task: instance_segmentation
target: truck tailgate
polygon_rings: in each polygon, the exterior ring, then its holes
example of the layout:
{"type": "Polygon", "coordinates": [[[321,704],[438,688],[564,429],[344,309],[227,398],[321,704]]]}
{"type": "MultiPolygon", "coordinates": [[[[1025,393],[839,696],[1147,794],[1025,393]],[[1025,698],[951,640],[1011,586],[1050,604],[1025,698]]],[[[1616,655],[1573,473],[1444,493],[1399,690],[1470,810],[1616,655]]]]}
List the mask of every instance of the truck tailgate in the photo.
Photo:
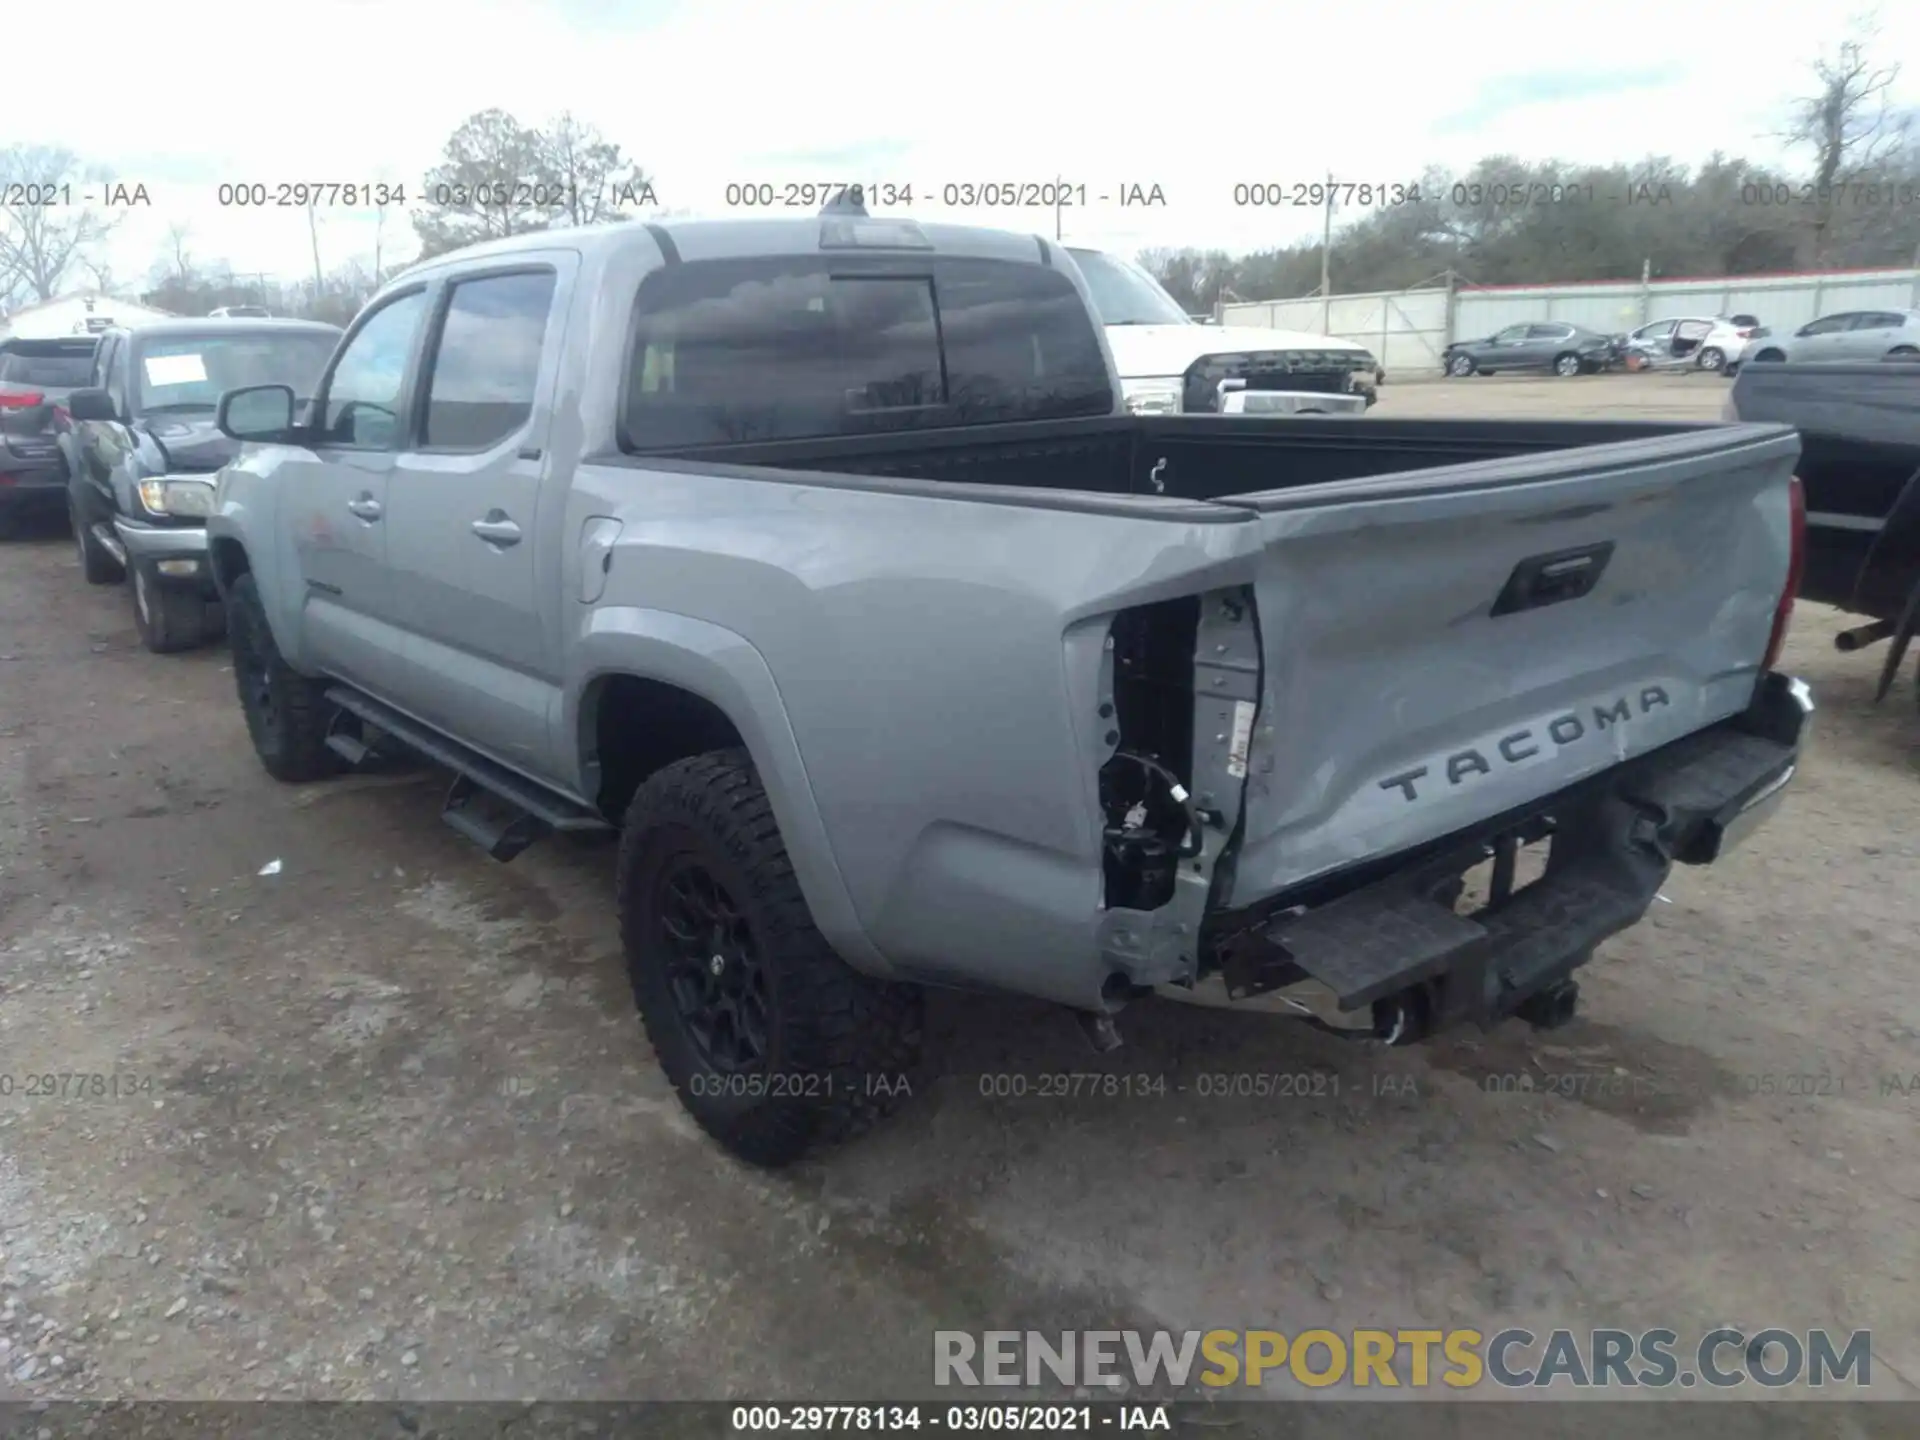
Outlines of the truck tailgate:
{"type": "Polygon", "coordinates": [[[1242,836],[1227,905],[1249,905],[1349,864],[1412,848],[1543,797],[1577,780],[1738,713],[1750,702],[1788,570],[1791,549],[1789,486],[1800,442],[1785,426],[1742,425],[1225,499],[1257,511],[1264,545],[1254,587],[1263,661],[1258,710],[1241,701],[1231,720],[1246,767],[1242,836]]]}

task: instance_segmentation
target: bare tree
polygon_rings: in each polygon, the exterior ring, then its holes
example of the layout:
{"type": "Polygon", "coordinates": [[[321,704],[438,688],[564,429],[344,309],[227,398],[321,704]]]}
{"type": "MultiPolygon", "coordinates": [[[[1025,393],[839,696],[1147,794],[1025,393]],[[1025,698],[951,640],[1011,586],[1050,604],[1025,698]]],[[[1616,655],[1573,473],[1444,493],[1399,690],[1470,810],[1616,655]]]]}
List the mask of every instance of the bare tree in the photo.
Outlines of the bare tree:
{"type": "Polygon", "coordinates": [[[1816,61],[1812,68],[1820,87],[1816,93],[1793,102],[1791,124],[1783,138],[1814,151],[1812,257],[1816,265],[1825,263],[1836,238],[1836,219],[1861,207],[1848,204],[1849,188],[1877,171],[1907,143],[1911,118],[1893,105],[1892,89],[1901,71],[1897,62],[1879,66],[1868,57],[1868,47],[1876,37],[1876,27],[1871,20],[1856,23],[1854,36],[1842,42],[1835,54],[1816,61]]]}
{"type": "Polygon", "coordinates": [[[0,290],[19,291],[38,301],[53,300],[70,268],[111,232],[112,222],[99,209],[86,203],[83,192],[92,175],[72,151],[50,146],[16,145],[0,150],[0,192],[10,203],[0,206],[0,290]]]}
{"type": "Polygon", "coordinates": [[[544,130],[524,125],[504,110],[492,109],[469,116],[447,140],[440,164],[428,173],[425,191],[412,216],[423,260],[487,238],[620,219],[659,209],[650,175],[593,126],[566,112],[544,130]]]}
{"type": "Polygon", "coordinates": [[[172,222],[168,228],[168,247],[171,253],[172,274],[179,282],[186,283],[192,275],[192,260],[189,247],[190,226],[183,222],[172,222]]]}
{"type": "Polygon", "coordinates": [[[559,223],[578,226],[627,217],[637,205],[652,205],[652,180],[638,165],[627,158],[618,144],[608,140],[594,127],[565,112],[541,135],[547,166],[562,189],[559,223]]]}
{"type": "Polygon", "coordinates": [[[497,107],[471,115],[448,138],[440,164],[428,173],[423,203],[414,207],[412,218],[424,259],[482,240],[549,228],[554,218],[554,201],[563,186],[550,166],[550,148],[544,136],[497,107]]]}
{"type": "Polygon", "coordinates": [[[94,255],[83,255],[78,263],[91,280],[93,288],[103,295],[112,295],[114,288],[114,276],[110,263],[94,255]]]}

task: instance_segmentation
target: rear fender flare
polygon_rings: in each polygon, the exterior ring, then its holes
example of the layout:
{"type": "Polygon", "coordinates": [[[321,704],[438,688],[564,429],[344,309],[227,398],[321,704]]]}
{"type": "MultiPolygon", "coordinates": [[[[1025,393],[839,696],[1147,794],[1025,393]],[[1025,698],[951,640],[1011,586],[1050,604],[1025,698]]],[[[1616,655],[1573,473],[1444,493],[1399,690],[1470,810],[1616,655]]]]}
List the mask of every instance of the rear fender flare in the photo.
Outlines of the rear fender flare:
{"type": "Polygon", "coordinates": [[[710,702],[727,716],[742,737],[758,771],[815,925],[844,960],[867,973],[886,976],[892,971],[861,925],[829,839],[788,713],[770,669],[761,653],[742,635],[710,622],[668,612],[610,605],[595,610],[572,654],[558,736],[579,794],[589,789],[584,758],[593,751],[592,716],[583,702],[601,677],[624,674],[674,685],[710,702]]]}

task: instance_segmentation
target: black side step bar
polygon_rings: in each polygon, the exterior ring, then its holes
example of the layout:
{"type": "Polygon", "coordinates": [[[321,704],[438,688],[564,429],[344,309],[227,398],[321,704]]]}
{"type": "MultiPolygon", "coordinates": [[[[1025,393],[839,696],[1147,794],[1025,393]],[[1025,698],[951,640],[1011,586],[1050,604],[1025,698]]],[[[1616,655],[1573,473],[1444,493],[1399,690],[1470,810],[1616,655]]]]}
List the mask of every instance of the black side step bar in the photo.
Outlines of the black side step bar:
{"type": "MultiPolygon", "coordinates": [[[[455,772],[441,815],[445,822],[502,862],[510,860],[550,831],[600,832],[613,828],[598,814],[363,694],[341,685],[328,689],[326,700],[360,721],[364,730],[392,737],[402,745],[455,772]]],[[[377,740],[336,731],[328,736],[327,745],[351,763],[358,764],[377,748],[377,740]]]]}

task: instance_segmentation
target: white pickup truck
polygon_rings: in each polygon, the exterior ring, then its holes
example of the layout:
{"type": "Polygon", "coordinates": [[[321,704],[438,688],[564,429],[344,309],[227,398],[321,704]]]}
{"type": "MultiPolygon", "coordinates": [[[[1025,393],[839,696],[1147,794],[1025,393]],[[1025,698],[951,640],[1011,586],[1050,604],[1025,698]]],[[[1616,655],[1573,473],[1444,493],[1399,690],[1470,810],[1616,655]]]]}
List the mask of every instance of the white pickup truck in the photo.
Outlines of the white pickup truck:
{"type": "Polygon", "coordinates": [[[1104,327],[1129,412],[1140,414],[1207,413],[1360,414],[1374,403],[1378,363],[1370,352],[1352,341],[1304,332],[1249,326],[1219,326],[1195,322],[1144,267],[1102,251],[1069,247],[1104,327]]]}

